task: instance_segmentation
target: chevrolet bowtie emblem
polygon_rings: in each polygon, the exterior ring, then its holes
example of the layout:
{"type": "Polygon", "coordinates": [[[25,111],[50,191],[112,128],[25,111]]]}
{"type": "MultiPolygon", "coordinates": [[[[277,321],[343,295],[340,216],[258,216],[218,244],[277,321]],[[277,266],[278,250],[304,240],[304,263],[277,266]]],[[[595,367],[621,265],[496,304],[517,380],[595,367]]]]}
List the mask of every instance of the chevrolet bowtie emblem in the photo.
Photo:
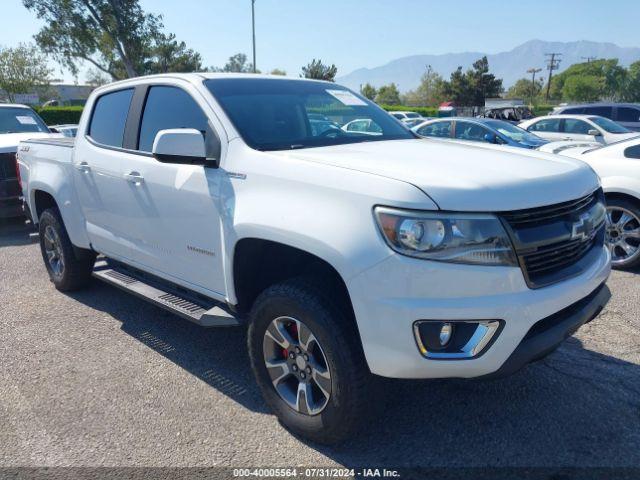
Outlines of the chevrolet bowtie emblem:
{"type": "Polygon", "coordinates": [[[572,232],[571,239],[574,240],[578,239],[585,240],[589,238],[592,233],[593,229],[593,223],[591,217],[588,213],[583,213],[579,218],[579,220],[572,225],[572,232]]]}

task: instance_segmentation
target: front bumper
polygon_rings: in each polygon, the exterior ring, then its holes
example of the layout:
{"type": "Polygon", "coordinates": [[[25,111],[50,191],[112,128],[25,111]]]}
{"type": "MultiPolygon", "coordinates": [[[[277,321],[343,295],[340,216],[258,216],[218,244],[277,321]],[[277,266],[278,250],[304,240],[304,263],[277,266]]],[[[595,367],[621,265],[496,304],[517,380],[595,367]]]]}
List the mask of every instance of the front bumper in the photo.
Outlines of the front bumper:
{"type": "Polygon", "coordinates": [[[522,341],[499,370],[487,376],[492,378],[506,376],[514,373],[529,363],[544,357],[553,351],[569,336],[579,329],[583,324],[587,323],[596,317],[608,302],[611,297],[611,293],[606,285],[602,284],[588,296],[557,313],[538,322],[531,328],[522,341]]]}
{"type": "Polygon", "coordinates": [[[528,362],[552,350],[568,335],[591,318],[606,304],[608,290],[600,290],[593,301],[584,305],[577,303],[588,297],[603,285],[610,273],[610,254],[603,247],[590,266],[580,275],[547,287],[533,290],[527,286],[520,268],[510,267],[486,267],[432,262],[393,255],[347,282],[355,313],[366,359],[372,373],[392,378],[467,378],[510,373],[528,362]],[[427,359],[422,356],[417,347],[412,327],[416,320],[501,320],[505,323],[500,333],[483,354],[475,358],[460,360],[427,359]],[[545,335],[533,339],[525,338],[535,324],[574,305],[576,312],[560,322],[545,335]]]}

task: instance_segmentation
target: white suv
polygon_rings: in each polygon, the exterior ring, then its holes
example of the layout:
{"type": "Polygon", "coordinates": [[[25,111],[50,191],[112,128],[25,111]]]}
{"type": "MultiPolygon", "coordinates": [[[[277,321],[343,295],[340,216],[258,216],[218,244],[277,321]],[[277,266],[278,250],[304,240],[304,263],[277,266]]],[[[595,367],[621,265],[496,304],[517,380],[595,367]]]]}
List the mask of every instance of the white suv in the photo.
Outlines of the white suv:
{"type": "Polygon", "coordinates": [[[609,251],[604,247],[604,202],[597,175],[583,162],[535,152],[497,151],[418,138],[373,103],[335,83],[254,75],[174,74],[131,79],[95,89],[88,101],[75,139],[23,142],[19,154],[23,192],[40,231],[43,259],[54,285],[62,291],[86,287],[91,275],[206,327],[248,325],[248,348],[255,377],[269,406],[290,430],[322,443],[340,440],[353,431],[374,399],[369,395],[370,374],[399,378],[477,377],[508,374],[553,350],[567,336],[596,315],[608,300],[609,251]],[[308,117],[319,113],[342,125],[353,119],[366,119],[375,124],[379,134],[312,128],[308,117]]]}

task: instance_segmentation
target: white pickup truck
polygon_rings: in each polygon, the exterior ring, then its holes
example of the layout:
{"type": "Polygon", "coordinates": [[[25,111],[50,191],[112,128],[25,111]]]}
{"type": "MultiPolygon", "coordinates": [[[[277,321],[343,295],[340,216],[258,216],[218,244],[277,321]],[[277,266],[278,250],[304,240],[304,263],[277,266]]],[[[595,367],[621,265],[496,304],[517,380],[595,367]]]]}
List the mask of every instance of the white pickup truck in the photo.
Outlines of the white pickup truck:
{"type": "Polygon", "coordinates": [[[137,78],[98,88],[87,101],[76,139],[25,141],[18,150],[23,192],[40,233],[43,258],[54,286],[64,291],[88,286],[91,275],[206,327],[247,325],[251,365],[266,402],[288,429],[319,442],[336,442],[351,433],[375,399],[368,397],[370,374],[398,378],[482,377],[508,374],[549,352],[602,309],[609,297],[610,253],[604,246],[605,208],[597,175],[581,161],[536,152],[496,151],[416,137],[388,114],[356,93],[332,83],[254,75],[186,74],[137,78]],[[375,135],[310,124],[321,115],[342,126],[353,119],[367,119],[376,124],[375,135]]]}

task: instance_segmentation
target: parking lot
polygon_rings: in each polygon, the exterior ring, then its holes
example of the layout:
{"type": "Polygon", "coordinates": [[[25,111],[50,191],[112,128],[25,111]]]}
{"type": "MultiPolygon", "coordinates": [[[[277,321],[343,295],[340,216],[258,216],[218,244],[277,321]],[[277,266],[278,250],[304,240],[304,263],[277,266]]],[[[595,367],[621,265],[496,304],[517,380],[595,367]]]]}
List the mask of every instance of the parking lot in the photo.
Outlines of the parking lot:
{"type": "Polygon", "coordinates": [[[492,381],[463,381],[387,382],[374,402],[386,402],[386,406],[358,437],[338,447],[324,447],[300,441],[285,431],[265,407],[252,378],[242,329],[204,330],[111,287],[97,283],[86,291],[70,294],[58,293],[47,280],[35,233],[26,225],[14,222],[0,224],[0,380],[3,386],[0,401],[0,466],[333,466],[419,466],[634,467],[640,462],[640,272],[614,272],[609,282],[614,297],[604,312],[550,356],[511,377],[492,381]]]}

